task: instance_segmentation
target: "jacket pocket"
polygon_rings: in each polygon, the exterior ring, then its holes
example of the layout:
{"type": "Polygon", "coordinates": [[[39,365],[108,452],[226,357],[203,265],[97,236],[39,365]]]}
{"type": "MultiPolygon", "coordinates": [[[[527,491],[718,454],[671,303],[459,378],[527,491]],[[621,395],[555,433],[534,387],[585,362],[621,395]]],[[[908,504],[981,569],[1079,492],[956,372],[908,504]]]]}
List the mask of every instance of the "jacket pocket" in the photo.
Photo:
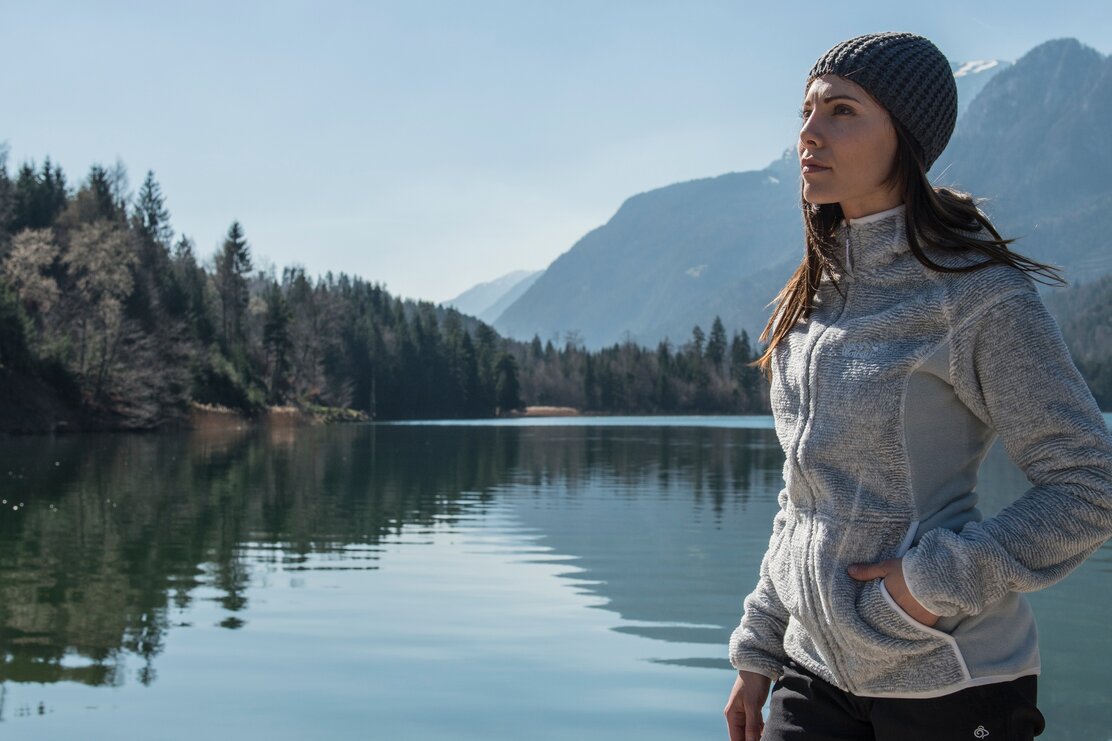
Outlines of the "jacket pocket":
{"type": "Polygon", "coordinates": [[[883,637],[916,642],[929,642],[940,641],[948,645],[955,642],[950,635],[916,620],[898,605],[885,586],[882,579],[876,579],[865,584],[857,600],[857,613],[867,626],[883,637]]]}
{"type": "Polygon", "coordinates": [[[927,685],[939,687],[960,683],[969,679],[969,673],[956,641],[948,634],[915,620],[898,605],[879,579],[864,584],[857,598],[856,605],[858,628],[849,638],[854,647],[847,655],[857,694],[880,696],[913,696],[927,689],[927,685]]]}
{"type": "Polygon", "coordinates": [[[919,621],[913,617],[902,608],[891,595],[884,583],[883,579],[878,579],[875,583],[880,594],[891,610],[895,613],[914,629],[919,630],[930,635],[936,636],[948,641],[953,641],[948,632],[941,630],[934,626],[929,626],[919,621]]]}

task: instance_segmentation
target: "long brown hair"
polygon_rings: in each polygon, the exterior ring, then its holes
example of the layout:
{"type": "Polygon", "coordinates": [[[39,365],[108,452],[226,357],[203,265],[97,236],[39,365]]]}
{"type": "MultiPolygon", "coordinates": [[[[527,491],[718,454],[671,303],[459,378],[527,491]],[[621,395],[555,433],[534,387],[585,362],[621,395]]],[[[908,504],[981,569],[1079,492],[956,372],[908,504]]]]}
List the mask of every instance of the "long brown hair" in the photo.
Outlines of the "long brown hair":
{"type": "MultiPolygon", "coordinates": [[[[984,201],[954,188],[932,186],[926,176],[922,155],[904,126],[894,117],[890,117],[897,134],[897,152],[892,167],[883,183],[887,187],[903,186],[907,240],[911,252],[922,263],[932,269],[945,272],[968,272],[1001,263],[1011,265],[1028,273],[1041,283],[1066,285],[1057,267],[1033,260],[1010,250],[1008,246],[1016,238],[1002,238],[988,218],[977,206],[984,201]],[[961,266],[949,266],[936,263],[925,255],[919,240],[955,252],[970,251],[984,255],[987,259],[961,266]],[[976,238],[962,232],[980,232],[986,230],[991,237],[976,238]]],[[[805,234],[805,254],[800,264],[772,302],[776,306],[758,340],[769,343],[761,356],[751,363],[770,377],[773,351],[799,321],[810,317],[813,298],[824,275],[831,275],[832,266],[843,268],[834,239],[835,231],[844,215],[840,204],[812,204],[803,199],[801,181],[800,194],[805,234]]]]}

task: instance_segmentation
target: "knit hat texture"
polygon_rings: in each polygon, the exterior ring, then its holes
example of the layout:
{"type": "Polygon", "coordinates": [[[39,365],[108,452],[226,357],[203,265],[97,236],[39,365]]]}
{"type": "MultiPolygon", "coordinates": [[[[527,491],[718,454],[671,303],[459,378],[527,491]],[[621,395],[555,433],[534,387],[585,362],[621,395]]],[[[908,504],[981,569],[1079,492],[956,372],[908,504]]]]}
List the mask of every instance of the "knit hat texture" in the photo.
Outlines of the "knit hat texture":
{"type": "Polygon", "coordinates": [[[924,37],[905,32],[883,32],[854,37],[836,44],[820,57],[808,74],[805,91],[816,77],[826,74],[835,74],[851,80],[862,87],[908,130],[920,150],[928,170],[945,148],[954,129],[957,117],[957,88],[950,62],[933,43],[924,37]]]}

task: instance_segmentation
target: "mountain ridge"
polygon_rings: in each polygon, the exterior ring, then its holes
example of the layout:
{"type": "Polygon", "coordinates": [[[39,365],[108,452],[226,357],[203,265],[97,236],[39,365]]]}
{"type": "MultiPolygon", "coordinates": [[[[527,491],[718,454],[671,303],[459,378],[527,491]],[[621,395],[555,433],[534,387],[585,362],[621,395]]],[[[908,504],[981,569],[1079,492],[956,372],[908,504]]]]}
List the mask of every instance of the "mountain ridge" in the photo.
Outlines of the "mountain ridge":
{"type": "MultiPolygon", "coordinates": [[[[626,338],[645,344],[685,341],[695,324],[706,325],[717,313],[729,330],[759,334],[768,318],[768,305],[801,258],[803,248],[798,166],[794,148],[763,169],[694,179],[635,194],[626,199],[607,222],[587,232],[552,263],[536,281],[494,321],[495,329],[518,340],[572,334],[594,349],[626,338]]],[[[987,200],[982,208],[1010,234],[1038,233],[1035,243],[1018,251],[1038,259],[1064,262],[1068,272],[1112,271],[1112,258],[1093,248],[1112,225],[1112,187],[1076,175],[1102,116],[1112,115],[1112,73],[1108,59],[1075,39],[1056,39],[1039,44],[1014,63],[976,61],[989,76],[965,109],[951,142],[931,171],[932,183],[946,182],[987,200]],[[1048,114],[1014,101],[1017,89],[1027,97],[1038,88],[1061,109],[1048,114]],[[1016,148],[1025,143],[1041,156],[1041,146],[1059,162],[1037,162],[1025,176],[1012,151],[1031,159],[1031,153],[1016,148]],[[1084,105],[1098,110],[1086,116],[1084,132],[1070,124],[1084,105]],[[1009,149],[998,146],[1001,136],[1016,143],[1009,149]]]]}
{"type": "Polygon", "coordinates": [[[509,272],[494,279],[476,284],[450,299],[440,302],[441,306],[451,306],[464,313],[491,323],[499,315],[506,305],[522,293],[544,270],[519,270],[509,272]]]}

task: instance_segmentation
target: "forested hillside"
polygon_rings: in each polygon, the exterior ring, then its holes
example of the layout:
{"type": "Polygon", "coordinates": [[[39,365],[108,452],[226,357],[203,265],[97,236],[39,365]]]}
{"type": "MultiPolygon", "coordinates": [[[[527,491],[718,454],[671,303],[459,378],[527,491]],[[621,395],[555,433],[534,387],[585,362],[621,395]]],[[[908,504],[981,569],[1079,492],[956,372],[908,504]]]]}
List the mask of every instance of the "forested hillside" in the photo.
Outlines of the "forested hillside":
{"type": "Polygon", "coordinates": [[[1097,280],[1072,286],[1050,293],[1047,299],[1048,307],[1055,316],[1060,325],[1075,362],[1088,383],[1101,408],[1107,411],[1112,409],[1112,275],[1106,275],[1097,280]]]}
{"type": "Polygon", "coordinates": [[[717,317],[708,335],[697,326],[683,347],[661,342],[654,351],[626,342],[588,353],[576,335],[520,343],[502,338],[486,323],[431,303],[392,296],[379,284],[345,274],[310,277],[301,266],[285,267],[280,274],[256,270],[245,226],[233,221],[215,255],[198,256],[193,238],[173,232],[166,201],[152,172],[148,172],[135,198],[128,194],[126,169],[94,166],[79,186],[71,188],[61,167],[46,158],[41,167],[23,162],[14,177],[8,174],[6,151],[0,148],[0,430],[56,429],[62,421],[72,428],[151,428],[182,423],[192,402],[217,404],[256,414],[270,405],[319,406],[359,410],[376,419],[485,417],[538,403],[611,413],[758,412],[768,410],[764,383],[748,363],[756,354],[745,333],[729,338],[717,317]]]}

